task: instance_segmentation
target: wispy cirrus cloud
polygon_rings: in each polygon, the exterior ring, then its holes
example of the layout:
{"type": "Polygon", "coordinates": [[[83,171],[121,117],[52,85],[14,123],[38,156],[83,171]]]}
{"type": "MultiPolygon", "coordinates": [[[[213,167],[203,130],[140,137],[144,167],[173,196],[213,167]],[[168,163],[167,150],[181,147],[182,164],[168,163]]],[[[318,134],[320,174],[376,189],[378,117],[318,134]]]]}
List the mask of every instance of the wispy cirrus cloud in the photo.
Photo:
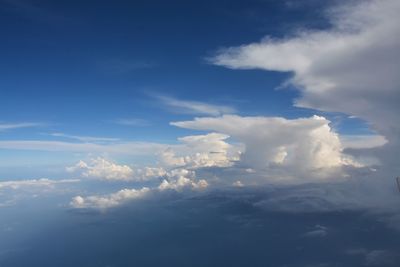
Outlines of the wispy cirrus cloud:
{"type": "Polygon", "coordinates": [[[26,128],[43,126],[44,125],[43,123],[29,122],[22,122],[18,123],[0,123],[0,132],[10,130],[21,128],[26,128]]]}
{"type": "Polygon", "coordinates": [[[80,180],[78,179],[71,179],[55,180],[44,178],[40,178],[42,179],[21,180],[17,180],[5,181],[0,182],[0,189],[7,189],[5,188],[14,189],[19,189],[25,187],[30,187],[28,188],[37,187],[49,187],[53,186],[57,184],[74,183],[80,182],[80,180]]]}
{"type": "Polygon", "coordinates": [[[168,145],[158,143],[142,142],[124,142],[109,144],[83,143],[76,143],[59,141],[39,140],[5,140],[0,142],[0,149],[26,150],[43,151],[75,152],[94,153],[109,153],[113,154],[136,155],[153,155],[166,149],[168,145]]]}
{"type": "Polygon", "coordinates": [[[150,126],[151,124],[150,122],[144,119],[138,118],[120,118],[113,121],[113,122],[120,125],[127,126],[141,127],[150,126]]]}
{"type": "Polygon", "coordinates": [[[225,105],[219,105],[213,104],[197,101],[185,100],[176,98],[169,96],[155,94],[151,96],[158,100],[161,103],[168,109],[172,111],[177,113],[190,114],[207,115],[212,116],[219,116],[225,114],[231,114],[236,112],[236,109],[233,107],[225,105]]]}
{"type": "Polygon", "coordinates": [[[72,135],[56,132],[58,133],[50,133],[49,135],[56,137],[61,137],[71,139],[73,139],[84,142],[113,142],[121,140],[119,138],[103,137],[84,136],[76,135],[72,135]]]}

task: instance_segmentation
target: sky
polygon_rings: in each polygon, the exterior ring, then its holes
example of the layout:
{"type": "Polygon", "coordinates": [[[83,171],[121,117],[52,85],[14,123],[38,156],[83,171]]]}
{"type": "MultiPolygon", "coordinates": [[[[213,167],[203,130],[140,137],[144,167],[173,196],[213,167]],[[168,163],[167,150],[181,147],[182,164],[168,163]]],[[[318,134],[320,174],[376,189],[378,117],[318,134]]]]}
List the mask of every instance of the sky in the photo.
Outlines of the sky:
{"type": "Polygon", "coordinates": [[[398,16],[400,4],[397,0],[343,0],[157,1],[86,1],[0,0],[0,197],[0,241],[0,266],[124,266],[135,263],[141,266],[186,266],[198,258],[198,266],[339,266],[399,266],[400,244],[393,239],[400,231],[400,195],[395,178],[400,175],[398,152],[400,148],[400,90],[400,20],[398,16]],[[225,260],[215,250],[236,255],[225,260]],[[296,260],[288,259],[287,254],[295,255],[296,260]]]}

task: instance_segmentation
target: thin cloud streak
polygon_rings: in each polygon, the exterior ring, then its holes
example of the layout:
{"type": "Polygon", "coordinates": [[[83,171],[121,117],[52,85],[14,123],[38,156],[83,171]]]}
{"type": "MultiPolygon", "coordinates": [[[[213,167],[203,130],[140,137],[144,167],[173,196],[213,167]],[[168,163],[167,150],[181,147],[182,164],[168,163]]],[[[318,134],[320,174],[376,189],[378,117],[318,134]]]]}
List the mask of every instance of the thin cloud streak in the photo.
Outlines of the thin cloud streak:
{"type": "Polygon", "coordinates": [[[52,141],[20,140],[7,140],[5,141],[0,141],[0,149],[25,150],[45,151],[72,152],[101,153],[108,153],[130,155],[153,155],[166,149],[169,145],[146,142],[127,142],[115,144],[106,144],[84,143],[76,143],[57,141],[52,141]]]}
{"type": "Polygon", "coordinates": [[[138,118],[121,118],[115,120],[114,123],[125,126],[131,126],[142,127],[149,126],[152,124],[146,120],[138,118]]]}
{"type": "Polygon", "coordinates": [[[178,99],[173,97],[162,95],[153,95],[153,97],[162,103],[166,107],[177,113],[190,114],[194,114],[214,116],[219,116],[225,114],[229,114],[236,113],[236,109],[230,106],[223,105],[219,105],[211,104],[203,102],[186,100],[178,99]]]}
{"type": "Polygon", "coordinates": [[[43,124],[41,123],[25,122],[21,122],[23,123],[0,123],[0,132],[2,131],[13,130],[11,129],[25,128],[36,127],[43,126],[43,124]]]}
{"type": "Polygon", "coordinates": [[[62,137],[70,139],[78,140],[84,142],[113,142],[121,140],[118,138],[102,137],[84,136],[74,135],[70,135],[62,133],[50,133],[49,135],[56,137],[62,137]]]}

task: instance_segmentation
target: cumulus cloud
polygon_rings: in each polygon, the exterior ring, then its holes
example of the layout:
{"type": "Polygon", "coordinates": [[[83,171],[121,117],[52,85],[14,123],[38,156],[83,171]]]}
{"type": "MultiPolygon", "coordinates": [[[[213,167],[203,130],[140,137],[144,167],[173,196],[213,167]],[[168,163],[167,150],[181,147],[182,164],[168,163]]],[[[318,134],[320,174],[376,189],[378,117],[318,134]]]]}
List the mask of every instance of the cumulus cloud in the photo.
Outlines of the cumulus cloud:
{"type": "Polygon", "coordinates": [[[303,118],[290,120],[279,117],[243,117],[235,115],[225,115],[217,118],[211,117],[197,118],[192,121],[173,122],[172,125],[185,128],[199,130],[207,130],[216,131],[230,136],[234,139],[244,144],[244,151],[240,156],[240,163],[254,170],[262,170],[268,168],[280,168],[297,175],[303,172],[309,174],[314,171],[320,175],[324,172],[328,170],[348,165],[357,167],[357,163],[349,156],[343,153],[343,149],[339,137],[331,128],[328,120],[322,117],[314,116],[310,118],[303,118]]]}
{"type": "Polygon", "coordinates": [[[119,165],[102,158],[91,159],[90,163],[85,163],[87,162],[81,160],[74,166],[65,168],[69,172],[75,172],[79,171],[83,177],[91,177],[100,178],[108,180],[127,180],[132,179],[133,174],[133,170],[129,166],[125,165],[119,165]]]}
{"type": "Polygon", "coordinates": [[[164,176],[166,173],[164,169],[156,167],[147,167],[139,169],[133,169],[127,165],[120,165],[103,158],[100,157],[92,159],[88,162],[81,160],[76,165],[66,168],[67,172],[72,172],[79,173],[82,177],[95,178],[107,180],[139,181],[144,181],[156,177],[164,176]]]}
{"type": "Polygon", "coordinates": [[[140,199],[146,196],[151,192],[161,192],[169,190],[180,191],[187,189],[192,190],[203,190],[207,188],[209,184],[205,179],[196,180],[196,176],[194,171],[178,168],[165,173],[162,181],[158,186],[149,188],[144,186],[142,189],[123,189],[117,192],[106,195],[94,195],[85,197],[81,196],[77,196],[72,199],[69,205],[74,208],[87,208],[106,209],[118,206],[135,199],[140,199]]]}
{"type": "Polygon", "coordinates": [[[198,181],[194,180],[196,176],[194,171],[188,170],[182,168],[178,169],[175,169],[167,173],[166,177],[157,188],[162,191],[169,189],[179,191],[185,188],[188,188],[196,190],[199,189],[204,189],[208,187],[208,183],[206,180],[202,179],[198,181]]]}
{"type": "Polygon", "coordinates": [[[396,0],[374,0],[366,1],[353,2],[330,11],[330,19],[333,26],[326,30],[307,30],[300,31],[295,35],[280,39],[268,37],[259,42],[221,50],[211,61],[215,64],[234,69],[251,69],[255,68],[276,71],[293,72],[293,77],[288,81],[301,91],[301,97],[294,102],[296,106],[328,111],[343,112],[363,119],[367,121],[390,141],[397,142],[400,131],[399,107],[400,95],[400,76],[397,72],[400,68],[400,18],[398,14],[400,10],[400,2],[396,0]]]}
{"type": "Polygon", "coordinates": [[[162,163],[171,167],[199,168],[206,167],[227,167],[232,165],[235,160],[237,160],[240,153],[240,148],[224,141],[230,137],[224,134],[214,133],[208,133],[210,134],[202,135],[186,136],[177,139],[183,144],[179,146],[170,147],[160,154],[162,163]]]}
{"type": "Polygon", "coordinates": [[[117,206],[122,204],[130,200],[143,198],[148,194],[150,190],[145,187],[141,189],[123,189],[115,193],[110,194],[101,196],[94,195],[85,197],[79,196],[74,197],[70,203],[71,207],[76,208],[92,208],[105,209],[117,206]]]}

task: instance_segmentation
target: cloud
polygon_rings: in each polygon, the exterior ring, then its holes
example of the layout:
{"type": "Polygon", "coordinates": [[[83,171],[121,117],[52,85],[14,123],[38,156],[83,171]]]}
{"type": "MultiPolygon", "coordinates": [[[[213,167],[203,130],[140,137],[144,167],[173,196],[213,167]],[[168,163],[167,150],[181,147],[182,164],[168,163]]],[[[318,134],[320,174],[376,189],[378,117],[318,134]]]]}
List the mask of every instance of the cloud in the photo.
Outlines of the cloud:
{"type": "Polygon", "coordinates": [[[288,81],[301,91],[301,97],[294,102],[296,106],[328,111],[341,112],[361,118],[368,122],[391,142],[397,143],[400,135],[400,92],[400,76],[397,72],[400,68],[400,18],[398,14],[400,10],[400,2],[396,0],[374,0],[353,2],[330,10],[329,18],[333,26],[326,30],[306,30],[300,31],[295,35],[280,39],[268,37],[257,43],[222,49],[215,57],[211,59],[212,63],[234,69],[261,69],[273,71],[293,72],[293,77],[288,81]]]}
{"type": "Polygon", "coordinates": [[[10,123],[6,124],[4,123],[0,123],[0,132],[14,129],[23,128],[38,127],[44,125],[40,123],[25,122],[21,122],[23,123],[10,123]]]}
{"type": "Polygon", "coordinates": [[[328,228],[324,226],[320,225],[315,225],[313,230],[307,232],[302,236],[307,237],[315,238],[318,237],[323,237],[327,236],[328,232],[328,228]]]}
{"type": "Polygon", "coordinates": [[[74,208],[85,208],[106,209],[118,206],[133,200],[136,199],[140,199],[146,196],[152,192],[154,193],[158,193],[170,190],[177,191],[181,191],[186,189],[193,190],[203,190],[207,188],[209,184],[205,179],[196,180],[196,176],[194,171],[184,169],[180,168],[181,169],[175,169],[165,173],[164,174],[162,182],[157,186],[152,188],[144,187],[141,189],[123,189],[117,192],[106,195],[94,195],[85,197],[79,196],[74,197],[70,202],[70,206],[74,208]]]}
{"type": "Polygon", "coordinates": [[[123,118],[115,120],[115,123],[120,125],[129,126],[134,126],[138,127],[149,126],[150,124],[151,123],[146,120],[137,118],[123,118]]]}
{"type": "Polygon", "coordinates": [[[232,182],[232,186],[237,187],[242,187],[245,185],[239,180],[235,181],[233,184],[232,182]]]}
{"type": "Polygon", "coordinates": [[[379,147],[383,146],[388,142],[386,138],[384,136],[380,135],[341,135],[340,138],[342,144],[344,148],[349,149],[367,149],[379,147]]]}
{"type": "Polygon", "coordinates": [[[88,142],[115,142],[120,140],[119,138],[101,137],[84,136],[70,135],[62,133],[50,133],[49,135],[56,137],[62,137],[70,139],[74,139],[79,141],[87,143],[88,142]]]}
{"type": "Polygon", "coordinates": [[[358,256],[360,255],[364,257],[364,262],[365,266],[397,266],[400,259],[398,252],[398,251],[389,250],[383,249],[379,249],[369,250],[365,248],[357,248],[353,249],[348,249],[345,254],[351,255],[358,256]]]}
{"type": "Polygon", "coordinates": [[[81,181],[78,179],[63,179],[57,180],[45,178],[40,179],[18,180],[0,181],[0,207],[11,206],[15,205],[19,200],[26,198],[35,198],[39,196],[44,193],[56,193],[65,192],[66,188],[68,191],[71,187],[66,187],[66,185],[75,184],[81,181]]]}
{"type": "Polygon", "coordinates": [[[133,171],[129,166],[125,165],[119,165],[99,157],[100,158],[92,159],[89,164],[84,161],[80,161],[74,166],[65,168],[69,172],[80,172],[82,177],[92,177],[99,178],[107,180],[128,180],[132,179],[133,171]]]}
{"type": "Polygon", "coordinates": [[[197,118],[192,121],[171,122],[172,125],[188,129],[216,131],[230,136],[235,140],[244,144],[244,150],[240,155],[240,164],[247,167],[257,170],[274,169],[281,169],[294,176],[300,176],[304,174],[311,176],[313,172],[319,176],[326,174],[326,171],[345,166],[357,166],[357,163],[349,156],[343,153],[343,148],[338,135],[330,128],[328,120],[322,117],[315,116],[308,118],[303,118],[290,120],[279,117],[243,117],[235,115],[223,115],[225,116],[215,118],[211,117],[197,118]]]}
{"type": "Polygon", "coordinates": [[[154,155],[159,152],[165,150],[168,146],[164,144],[145,142],[123,142],[108,144],[84,143],[78,143],[57,141],[39,140],[4,140],[0,142],[0,149],[26,150],[45,151],[75,152],[98,153],[124,154],[127,155],[154,155]]]}
{"type": "Polygon", "coordinates": [[[224,134],[214,133],[210,133],[205,135],[200,135],[186,136],[177,139],[184,144],[170,147],[161,153],[161,160],[164,165],[171,167],[199,168],[206,167],[227,167],[232,165],[233,161],[237,160],[240,152],[240,148],[232,145],[225,141],[229,136],[224,134]]]}
{"type": "Polygon", "coordinates": [[[173,111],[178,113],[191,114],[197,114],[201,115],[218,116],[224,114],[236,113],[236,111],[233,107],[221,105],[215,105],[207,103],[195,101],[183,100],[175,98],[169,96],[159,95],[153,95],[153,97],[160,101],[164,105],[169,108],[173,111]]]}
{"type": "Polygon", "coordinates": [[[123,189],[115,193],[110,194],[102,196],[97,196],[95,195],[86,197],[78,196],[74,197],[70,203],[71,207],[76,208],[90,208],[105,209],[113,207],[118,206],[128,201],[135,199],[139,199],[144,197],[148,194],[150,190],[144,186],[142,189],[123,189]]]}
{"type": "Polygon", "coordinates": [[[103,158],[100,157],[89,160],[91,161],[87,162],[80,160],[76,165],[65,168],[68,172],[79,173],[81,177],[84,177],[102,179],[112,181],[143,181],[151,179],[151,178],[164,176],[166,173],[164,169],[160,168],[151,167],[147,167],[140,169],[133,169],[127,165],[120,165],[103,158]]]}
{"type": "Polygon", "coordinates": [[[400,260],[399,256],[394,253],[395,252],[384,250],[373,250],[368,252],[365,256],[365,262],[366,266],[395,266],[398,264],[398,260],[400,260]]]}
{"type": "Polygon", "coordinates": [[[185,188],[190,188],[195,190],[197,189],[201,190],[207,188],[209,184],[206,180],[202,179],[198,181],[195,181],[195,172],[181,168],[180,169],[176,169],[171,171],[167,174],[167,176],[158,187],[159,190],[163,191],[168,189],[170,190],[174,190],[179,191],[185,188]]]}
{"type": "Polygon", "coordinates": [[[0,182],[0,190],[3,189],[11,189],[15,190],[26,187],[28,188],[37,187],[51,187],[58,184],[75,183],[80,182],[80,180],[78,179],[71,179],[53,180],[45,178],[40,178],[42,179],[21,180],[3,181],[0,182]]]}

